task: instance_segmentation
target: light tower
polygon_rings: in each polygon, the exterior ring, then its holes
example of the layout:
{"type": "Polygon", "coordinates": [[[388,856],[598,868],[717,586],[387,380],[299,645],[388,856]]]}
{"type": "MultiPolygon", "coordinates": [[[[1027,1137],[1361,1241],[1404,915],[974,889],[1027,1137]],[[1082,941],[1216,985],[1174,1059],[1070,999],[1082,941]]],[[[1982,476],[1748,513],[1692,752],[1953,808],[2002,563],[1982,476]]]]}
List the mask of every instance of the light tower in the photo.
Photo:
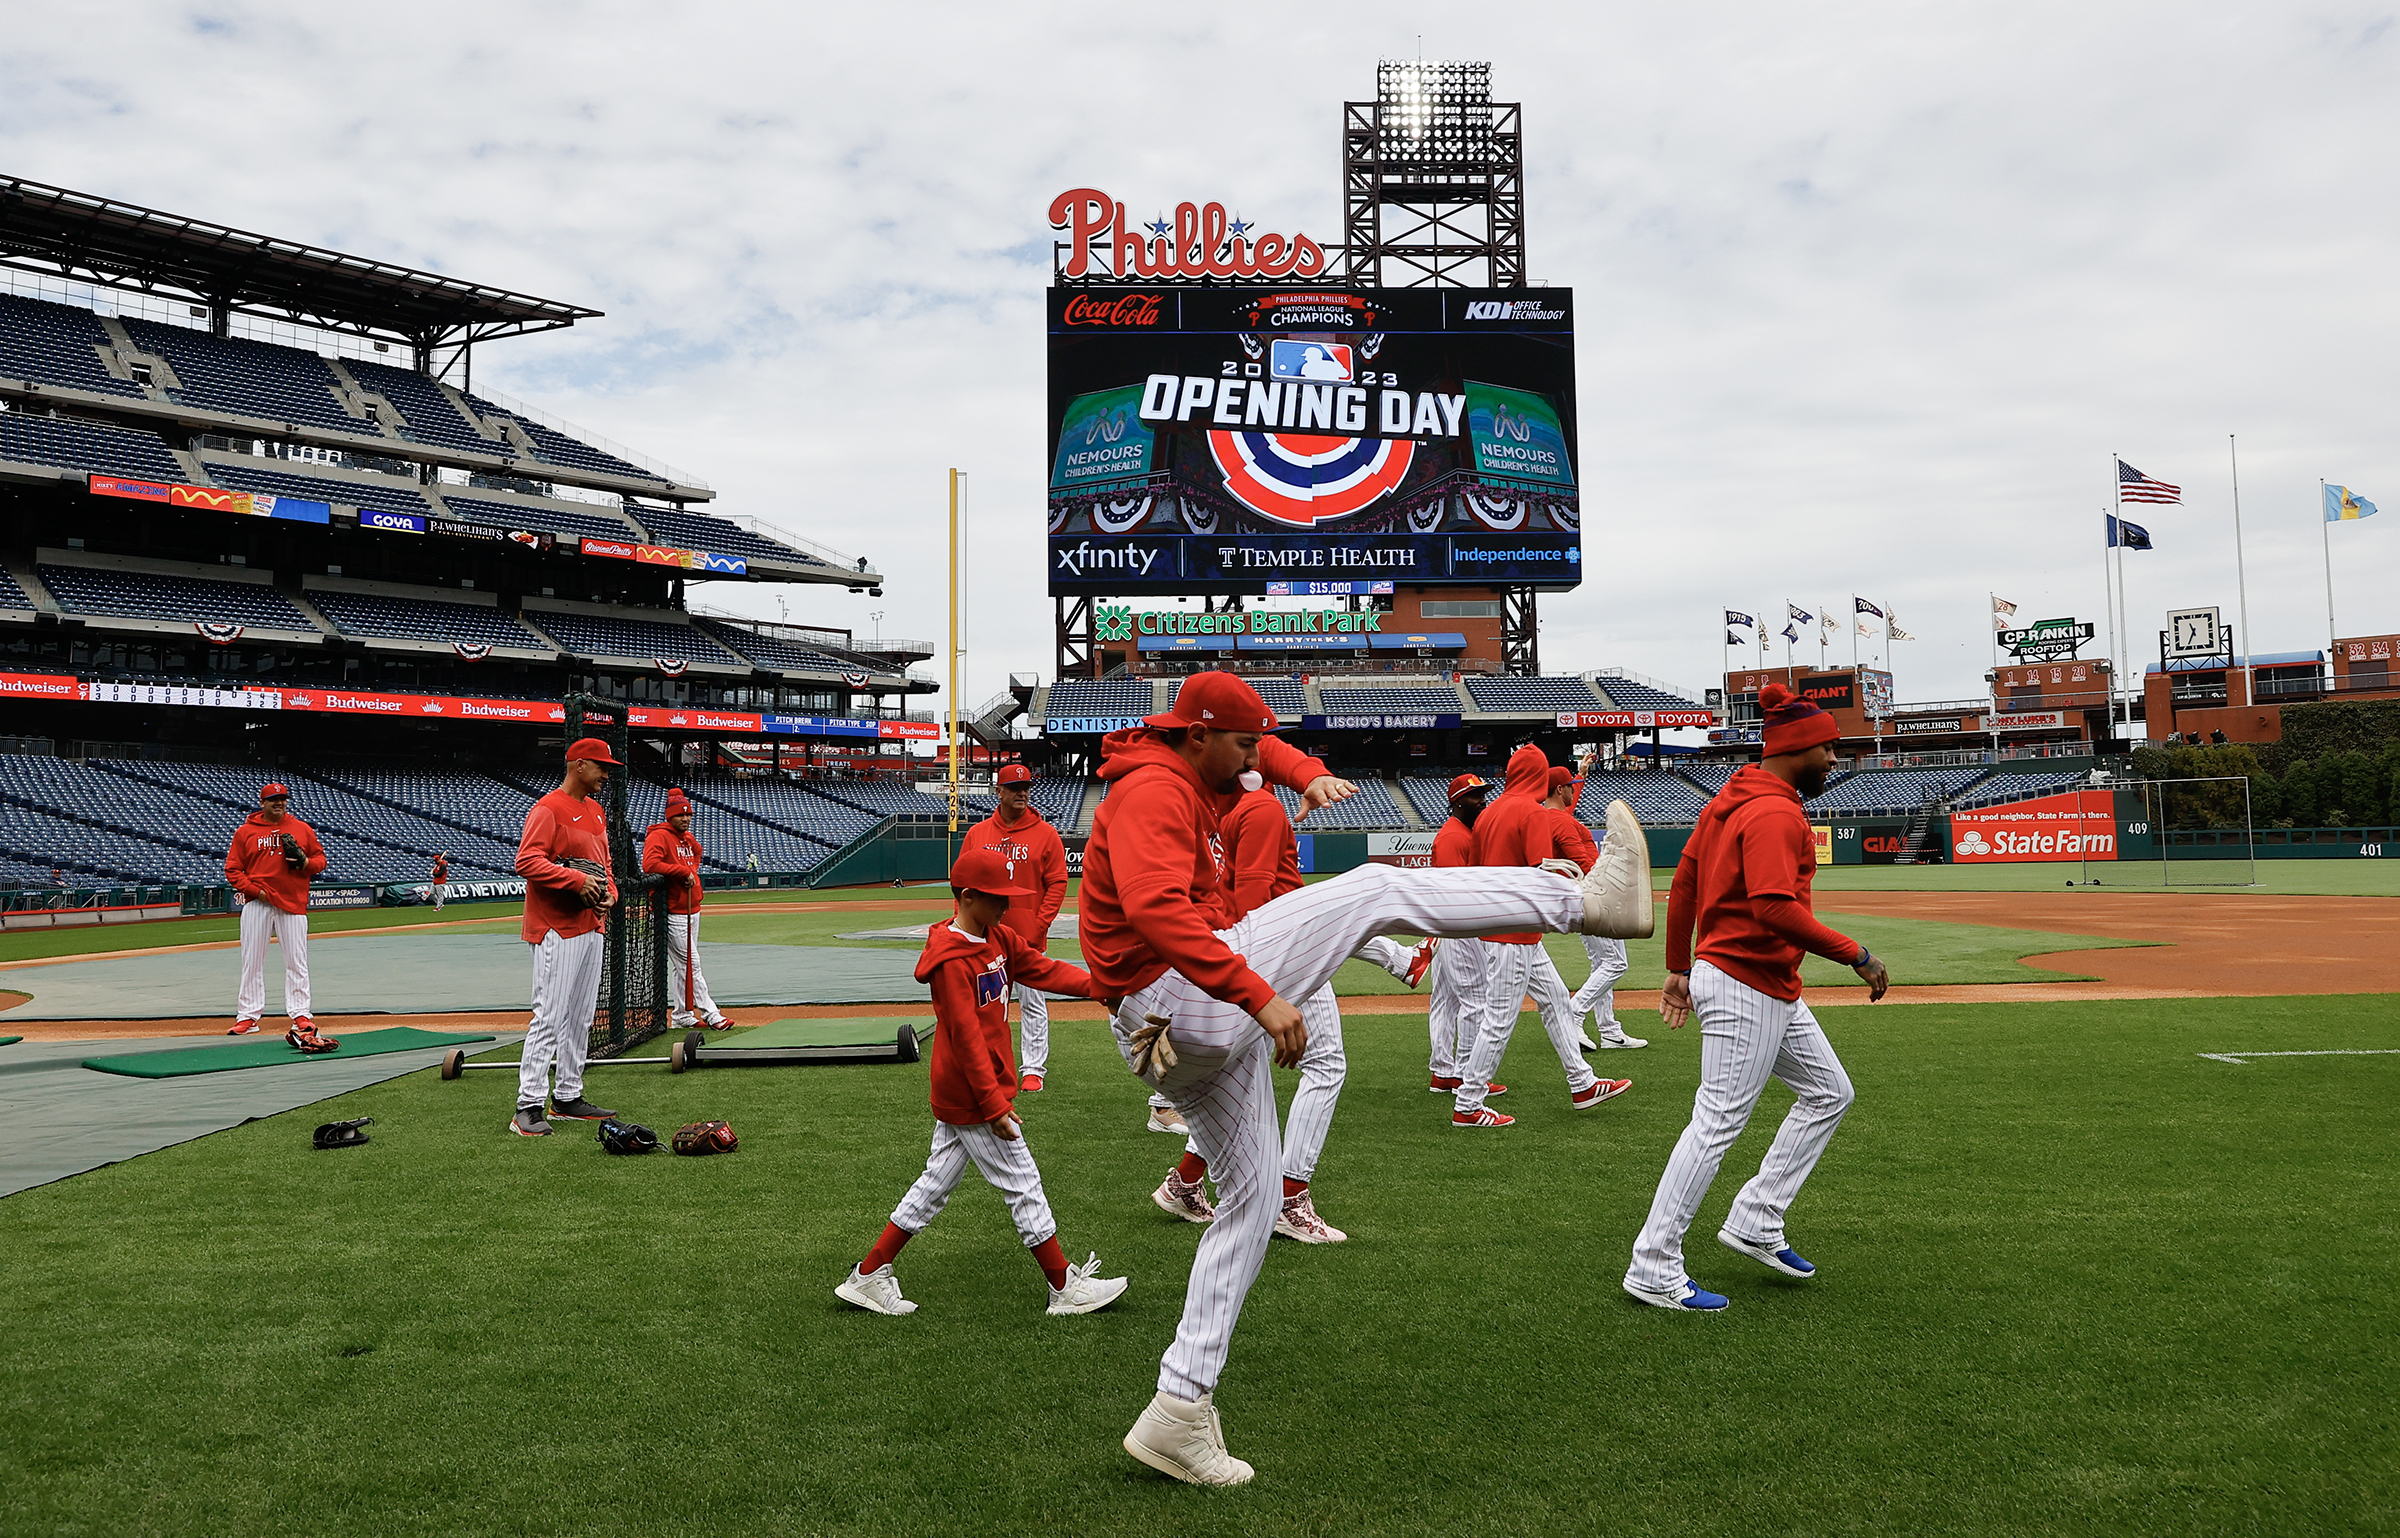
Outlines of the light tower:
{"type": "Polygon", "coordinates": [[[1526,286],[1519,103],[1493,103],[1488,61],[1379,61],[1376,101],[1345,103],[1344,144],[1345,281],[1355,287],[1454,286],[1510,289],[1526,286]]]}

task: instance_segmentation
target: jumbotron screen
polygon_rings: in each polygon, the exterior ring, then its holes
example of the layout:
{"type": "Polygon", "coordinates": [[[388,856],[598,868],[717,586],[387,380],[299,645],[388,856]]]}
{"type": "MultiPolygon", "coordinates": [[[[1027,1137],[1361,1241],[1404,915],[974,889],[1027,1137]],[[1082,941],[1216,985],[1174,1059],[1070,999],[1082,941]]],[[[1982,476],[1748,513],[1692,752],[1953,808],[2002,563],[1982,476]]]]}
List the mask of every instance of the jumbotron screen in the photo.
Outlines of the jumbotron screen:
{"type": "Polygon", "coordinates": [[[1052,595],[1263,592],[1269,582],[1574,587],[1581,578],[1571,290],[1161,288],[1052,288],[1049,297],[1048,587],[1052,595]]]}

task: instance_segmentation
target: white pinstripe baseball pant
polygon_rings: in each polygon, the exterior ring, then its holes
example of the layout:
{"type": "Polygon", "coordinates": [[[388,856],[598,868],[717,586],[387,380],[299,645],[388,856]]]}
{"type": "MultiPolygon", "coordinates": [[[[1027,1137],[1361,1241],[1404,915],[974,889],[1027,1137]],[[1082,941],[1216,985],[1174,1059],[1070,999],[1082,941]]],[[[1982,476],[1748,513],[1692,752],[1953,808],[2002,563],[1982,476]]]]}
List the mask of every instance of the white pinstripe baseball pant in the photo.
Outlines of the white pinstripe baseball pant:
{"type": "Polygon", "coordinates": [[[722,1013],[711,996],[695,952],[699,914],[670,914],[665,915],[668,946],[668,992],[671,1017],[675,1026],[688,1028],[698,1020],[722,1019],[722,1013]],[[688,974],[692,993],[687,1000],[685,985],[688,974]]]}
{"type": "Polygon", "coordinates": [[[1694,963],[1689,985],[1702,1029],[1702,1076],[1691,1119],[1670,1155],[1646,1222],[1635,1242],[1626,1284],[1649,1291],[1675,1291],[1687,1279],[1681,1245],[1726,1152],[1743,1131],[1769,1076],[1782,1080],[1797,1096],[1754,1178],[1741,1189],[1724,1225],[1742,1237],[1781,1242],[1787,1212],[1855,1097],[1851,1082],[1805,1000],[1776,1000],[1703,960],[1694,963]]]}
{"type": "Polygon", "coordinates": [[[1020,1073],[1039,1075],[1046,1073],[1049,1017],[1047,996],[1040,990],[1024,984],[1015,984],[1015,990],[1020,1006],[1020,1073]]]}
{"type": "Polygon", "coordinates": [[[1567,990],[1542,945],[1486,944],[1489,960],[1484,1015],[1472,1055],[1461,1075],[1462,1082],[1454,1095],[1454,1109],[1463,1113],[1484,1105],[1491,1079],[1506,1051],[1528,991],[1533,993],[1544,1028],[1564,1068],[1570,1094],[1580,1094],[1598,1078],[1580,1054],[1578,1029],[1567,1008],[1567,990]]]}
{"type": "Polygon", "coordinates": [[[1312,1180],[1346,1076],[1341,1012],[1330,982],[1300,1003],[1308,1034],[1308,1044],[1298,1068],[1300,1079],[1286,1114],[1282,1173],[1285,1178],[1305,1183],[1312,1180]]]}
{"type": "MultiPolygon", "coordinates": [[[[1182,1112],[1217,1184],[1216,1217],[1200,1238],[1177,1336],[1161,1360],[1158,1388],[1188,1401],[1212,1391],[1228,1356],[1234,1324],[1267,1250],[1281,1201],[1282,1152],[1271,1073],[1271,1042],[1243,1009],[1208,996],[1178,972],[1170,971],[1123,1001],[1112,1023],[1121,1053],[1129,1054],[1132,1034],[1153,1013],[1168,1017],[1178,1061],[1159,1087],[1182,1112]]],[[[1407,869],[1371,864],[1279,897],[1219,934],[1284,1000],[1307,999],[1328,984],[1335,970],[1369,936],[1395,929],[1435,936],[1504,933],[1534,928],[1568,932],[1580,924],[1584,910],[1580,886],[1534,867],[1407,869]]]]}
{"type": "Polygon", "coordinates": [[[1434,984],[1428,1015],[1431,1046],[1429,1074],[1437,1078],[1460,1078],[1482,1028],[1489,985],[1489,943],[1479,939],[1448,939],[1437,949],[1433,964],[1434,984]]]}
{"type": "Polygon", "coordinates": [[[310,971],[308,957],[308,913],[290,913],[261,898],[244,900],[239,913],[240,966],[235,1013],[237,1019],[258,1021],[265,1012],[267,946],[271,936],[281,948],[284,974],[284,1000],[287,1017],[312,1016],[310,971]]]}
{"type": "Polygon", "coordinates": [[[547,1092],[563,1103],[580,1097],[604,959],[604,934],[598,929],[568,939],[548,930],[533,950],[530,1023],[521,1058],[518,1105],[541,1105],[547,1092]],[[548,1082],[553,1064],[557,1070],[554,1087],[548,1082]]]}
{"type": "Polygon", "coordinates": [[[1596,1039],[1622,1038],[1625,1033],[1614,1012],[1615,985],[1630,969],[1626,943],[1620,939],[1588,935],[1580,937],[1592,968],[1585,984],[1577,990],[1570,1002],[1570,1008],[1577,1022],[1588,1012],[1594,1015],[1593,1031],[1596,1039]]]}
{"type": "Polygon", "coordinates": [[[988,1125],[956,1125],[937,1121],[926,1168],[892,1212],[890,1222],[912,1234],[920,1232],[943,1211],[970,1163],[1004,1196],[1021,1239],[1029,1250],[1054,1236],[1057,1228],[1033,1157],[1024,1138],[1004,1139],[988,1125]]]}

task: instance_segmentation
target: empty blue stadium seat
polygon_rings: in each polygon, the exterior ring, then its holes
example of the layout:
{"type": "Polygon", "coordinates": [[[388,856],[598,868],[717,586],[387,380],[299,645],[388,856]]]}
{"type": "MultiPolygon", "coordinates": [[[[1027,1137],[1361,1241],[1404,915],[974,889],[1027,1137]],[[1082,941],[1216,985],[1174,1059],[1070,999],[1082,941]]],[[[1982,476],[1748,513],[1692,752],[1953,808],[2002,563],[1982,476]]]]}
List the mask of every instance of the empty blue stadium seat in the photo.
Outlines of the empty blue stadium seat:
{"type": "Polygon", "coordinates": [[[63,386],[104,395],[142,398],[145,392],[136,384],[116,379],[101,365],[99,353],[114,349],[96,314],[89,309],[0,294],[0,375],[63,386]]]}
{"type": "Polygon", "coordinates": [[[233,623],[315,633],[318,628],[279,592],[265,585],[43,563],[35,573],[62,607],[71,612],[176,620],[233,623]]]}
{"type": "Polygon", "coordinates": [[[1981,807],[2038,794],[2063,792],[2089,782],[2087,771],[2050,771],[2046,772],[2002,772],[1973,785],[1955,798],[1953,804],[1962,808],[1981,807]]]}
{"type": "Polygon", "coordinates": [[[1930,795],[1947,796],[1990,772],[1979,765],[1939,770],[1860,771],[1830,785],[1824,793],[1808,802],[1811,811],[1906,812],[1915,810],[1930,795]]]}
{"type": "Polygon", "coordinates": [[[1708,802],[1708,796],[1679,776],[1662,770],[1603,771],[1586,776],[1576,815],[1589,824],[1600,826],[1611,799],[1622,799],[1645,824],[1684,824],[1694,822],[1708,802]]]}
{"type": "Polygon", "coordinates": [[[1446,686],[1409,686],[1374,688],[1346,688],[1320,684],[1319,695],[1326,715],[1407,712],[1463,713],[1457,690],[1446,686]]]}
{"type": "Polygon", "coordinates": [[[621,520],[610,516],[605,508],[594,506],[587,512],[555,506],[496,502],[468,496],[444,487],[441,496],[457,519],[501,527],[549,531],[565,536],[583,536],[619,540],[640,539],[639,532],[621,520]]]}
{"type": "Polygon", "coordinates": [[[34,602],[14,576],[4,567],[0,567],[0,609],[9,609],[30,611],[34,609],[34,602]]]}
{"type": "Polygon", "coordinates": [[[682,660],[731,665],[745,665],[742,659],[690,624],[566,613],[544,609],[527,611],[526,618],[576,655],[682,660]]]}
{"type": "MultiPolygon", "coordinates": [[[[1357,780],[1358,793],[1350,798],[1316,810],[1297,831],[1311,833],[1335,829],[1395,829],[1407,826],[1406,820],[1384,784],[1378,779],[1357,780]]],[[[1274,786],[1275,793],[1289,815],[1297,818],[1300,807],[1299,796],[1284,787],[1274,786]]]]}
{"type": "Polygon", "coordinates": [[[1135,679],[1062,680],[1049,687],[1046,706],[1047,720],[1141,717],[1152,713],[1152,690],[1148,681],[1135,679]]]}
{"type": "MultiPolygon", "coordinates": [[[[1297,719],[1307,713],[1304,684],[1299,680],[1284,678],[1245,678],[1246,682],[1260,695],[1264,703],[1280,717],[1297,719]]],[[[1178,698],[1183,684],[1179,682],[1176,690],[1178,698]]]]}
{"type": "Polygon", "coordinates": [[[548,651],[545,643],[511,616],[491,606],[438,602],[390,595],[311,589],[305,595],[344,634],[434,641],[465,642],[548,651]]]}
{"type": "Polygon", "coordinates": [[[313,352],[125,317],[122,323],[139,349],[166,359],[182,384],[168,393],[183,404],[250,417],[271,423],[293,423],[375,436],[375,425],[348,415],[334,393],[339,383],[323,358],[313,352]]]}
{"type": "Polygon", "coordinates": [[[653,540],[678,547],[770,561],[786,566],[827,567],[832,564],[791,546],[754,533],[728,520],[684,510],[646,506],[627,506],[626,513],[648,530],[653,540]]]}
{"type": "Polygon", "coordinates": [[[412,370],[361,360],[345,360],[345,365],[366,391],[384,396],[404,417],[406,425],[394,424],[408,441],[490,455],[514,456],[512,445],[482,437],[465,419],[447,396],[428,379],[412,370]]]}
{"type": "Polygon", "coordinates": [[[1489,712],[1521,713],[1594,710],[1602,705],[1581,677],[1547,677],[1531,678],[1467,675],[1462,682],[1479,708],[1489,712]]]}
{"type": "Polygon", "coordinates": [[[469,393],[465,396],[474,410],[489,419],[504,419],[517,423],[535,447],[536,457],[544,462],[565,467],[640,479],[664,484],[658,475],[469,393]]]}
{"type": "Polygon", "coordinates": [[[1617,677],[1602,677],[1593,684],[1619,708],[1634,711],[1685,711],[1705,708],[1694,701],[1617,677]]]}
{"type": "Polygon", "coordinates": [[[334,504],[361,506],[387,512],[428,514],[432,508],[414,484],[397,478],[381,478],[372,482],[326,479],[282,469],[267,468],[274,460],[242,465],[213,460],[206,467],[211,480],[225,488],[334,504]]]}
{"type": "Polygon", "coordinates": [[[188,477],[157,434],[12,411],[0,412],[0,459],[168,483],[183,483],[188,477]]]}
{"type": "Polygon", "coordinates": [[[826,654],[794,645],[775,635],[716,620],[701,618],[694,622],[709,636],[758,666],[779,670],[833,674],[865,670],[860,663],[844,661],[826,654]]]}
{"type": "Polygon", "coordinates": [[[1080,813],[1087,783],[1083,778],[1036,777],[1029,789],[1029,805],[1055,827],[1072,831],[1080,813]]]}

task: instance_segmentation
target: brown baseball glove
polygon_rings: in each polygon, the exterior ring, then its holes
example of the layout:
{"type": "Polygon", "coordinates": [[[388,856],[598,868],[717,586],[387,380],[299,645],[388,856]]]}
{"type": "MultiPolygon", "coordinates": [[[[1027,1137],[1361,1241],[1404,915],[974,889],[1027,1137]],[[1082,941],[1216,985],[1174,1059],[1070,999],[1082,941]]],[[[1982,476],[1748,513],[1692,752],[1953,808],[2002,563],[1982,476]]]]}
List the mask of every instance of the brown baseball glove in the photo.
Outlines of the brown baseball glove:
{"type": "Polygon", "coordinates": [[[282,857],[289,868],[297,869],[305,865],[305,856],[299,843],[293,834],[287,831],[280,834],[282,857]]]}
{"type": "Polygon", "coordinates": [[[727,1122],[719,1120],[684,1124],[672,1135],[671,1146],[674,1153],[680,1155],[702,1155],[735,1151],[738,1147],[738,1138],[727,1122]]]}
{"type": "Polygon", "coordinates": [[[599,877],[604,885],[601,896],[595,901],[589,894],[587,889],[579,888],[571,895],[585,907],[605,907],[607,903],[606,884],[608,879],[607,870],[597,862],[578,858],[561,862],[567,867],[585,876],[599,877]]]}

